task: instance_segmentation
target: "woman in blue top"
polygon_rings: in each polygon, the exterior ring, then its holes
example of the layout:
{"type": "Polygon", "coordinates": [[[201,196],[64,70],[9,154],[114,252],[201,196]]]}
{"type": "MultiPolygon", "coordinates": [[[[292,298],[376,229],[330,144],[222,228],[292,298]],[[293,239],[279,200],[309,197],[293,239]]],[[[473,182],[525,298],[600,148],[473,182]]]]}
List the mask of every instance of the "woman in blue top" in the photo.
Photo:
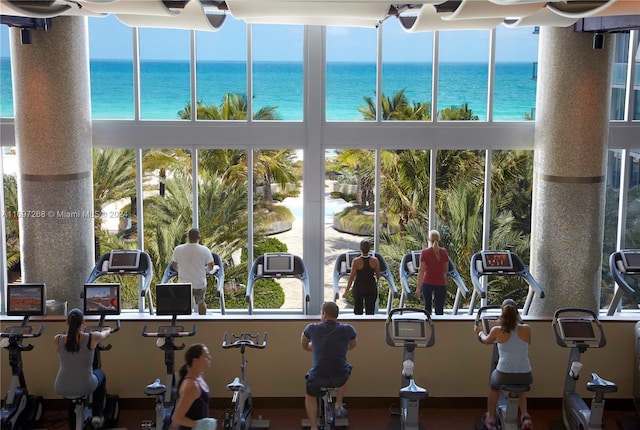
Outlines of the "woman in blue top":
{"type": "MultiPolygon", "coordinates": [[[[502,312],[499,320],[500,324],[492,327],[488,334],[482,333],[482,327],[475,326],[474,330],[480,341],[485,344],[497,343],[499,355],[498,363],[490,378],[490,390],[488,396],[488,410],[484,420],[485,427],[489,430],[495,430],[495,412],[498,402],[500,386],[505,385],[529,385],[532,381],[532,370],[528,355],[529,345],[531,341],[531,329],[529,325],[522,323],[515,301],[511,299],[505,299],[502,304],[502,312]]],[[[531,419],[527,410],[527,400],[525,392],[518,392],[521,417],[521,430],[528,430],[533,428],[531,419]]]]}
{"type": "MultiPolygon", "coordinates": [[[[54,338],[54,349],[58,352],[60,367],[54,383],[54,391],[58,394],[69,398],[80,397],[93,393],[92,412],[92,425],[97,428],[103,424],[103,406],[106,396],[106,378],[104,372],[100,369],[93,369],[93,363],[95,350],[99,343],[111,333],[110,327],[106,327],[101,331],[95,331],[88,333],[81,331],[84,323],[84,315],[80,309],[74,308],[67,315],[68,334],[57,334],[54,338]]],[[[72,430],[76,427],[74,407],[72,402],[68,400],[67,404],[69,425],[72,430]]]]}
{"type": "Polygon", "coordinates": [[[204,424],[210,420],[212,424],[212,428],[215,428],[215,420],[209,418],[209,388],[203,377],[203,373],[211,365],[211,356],[208,349],[205,345],[199,343],[190,346],[185,353],[185,362],[179,370],[180,380],[178,384],[178,395],[175,407],[172,414],[172,429],[185,430],[195,428],[208,428],[204,424]]]}

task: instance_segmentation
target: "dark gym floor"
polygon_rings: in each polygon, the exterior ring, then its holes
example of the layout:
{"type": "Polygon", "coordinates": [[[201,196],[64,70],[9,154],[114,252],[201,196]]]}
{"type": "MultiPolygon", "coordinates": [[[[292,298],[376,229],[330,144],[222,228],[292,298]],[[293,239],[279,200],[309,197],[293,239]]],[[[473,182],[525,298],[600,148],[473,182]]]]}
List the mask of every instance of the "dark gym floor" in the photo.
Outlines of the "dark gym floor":
{"type": "MultiPolygon", "coordinates": [[[[440,409],[420,408],[420,420],[422,428],[432,430],[445,430],[474,429],[482,414],[483,409],[444,408],[440,409]]],[[[398,418],[390,409],[371,407],[350,408],[347,402],[349,430],[400,430],[398,418]]],[[[302,430],[302,420],[306,416],[303,408],[275,408],[261,409],[257,408],[254,414],[254,418],[261,416],[263,420],[270,420],[270,430],[302,430]]],[[[536,409],[531,408],[530,413],[536,430],[557,429],[562,419],[561,409],[536,409]]],[[[138,430],[143,420],[153,419],[153,410],[139,410],[121,409],[118,427],[130,430],[138,430]]],[[[66,429],[65,413],[61,411],[45,411],[41,429],[58,430],[66,429]]],[[[605,429],[611,430],[620,428],[618,424],[618,419],[624,416],[633,417],[633,411],[605,410],[605,429]]],[[[224,411],[212,409],[211,416],[215,418],[221,416],[224,411]]],[[[217,430],[222,430],[220,424],[217,430]]]]}

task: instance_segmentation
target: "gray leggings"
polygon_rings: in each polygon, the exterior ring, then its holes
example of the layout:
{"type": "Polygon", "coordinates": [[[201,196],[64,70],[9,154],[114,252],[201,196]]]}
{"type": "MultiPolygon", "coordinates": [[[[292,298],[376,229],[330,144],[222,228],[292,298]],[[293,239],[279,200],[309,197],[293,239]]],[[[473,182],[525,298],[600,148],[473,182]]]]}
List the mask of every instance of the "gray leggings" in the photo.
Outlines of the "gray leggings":
{"type": "Polygon", "coordinates": [[[500,390],[501,385],[530,385],[533,381],[531,372],[523,373],[504,373],[497,370],[493,370],[490,380],[490,388],[494,390],[500,390]]]}

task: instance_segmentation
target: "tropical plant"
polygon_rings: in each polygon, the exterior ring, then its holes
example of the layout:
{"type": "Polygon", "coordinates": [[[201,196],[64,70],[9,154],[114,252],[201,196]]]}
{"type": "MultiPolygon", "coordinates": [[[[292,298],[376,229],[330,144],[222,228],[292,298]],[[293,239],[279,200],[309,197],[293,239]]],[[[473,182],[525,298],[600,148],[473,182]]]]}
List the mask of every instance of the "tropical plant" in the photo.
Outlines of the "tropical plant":
{"type": "MultiPolygon", "coordinates": [[[[391,97],[386,97],[382,95],[381,105],[382,109],[382,120],[414,120],[427,121],[431,119],[430,114],[430,102],[409,102],[405,94],[406,89],[402,89],[396,93],[391,97]]],[[[358,111],[362,114],[363,120],[376,121],[376,99],[372,97],[364,96],[365,105],[358,105],[358,111]]]]}
{"type": "MultiPolygon", "coordinates": [[[[249,117],[247,113],[248,109],[246,95],[242,94],[225,93],[219,106],[205,104],[203,101],[197,101],[196,106],[198,120],[245,120],[249,117]]],[[[279,118],[276,112],[277,106],[263,107],[253,114],[253,120],[278,120],[279,118]]],[[[182,119],[192,119],[192,111],[190,103],[187,103],[184,109],[178,112],[178,117],[182,119]]]]}
{"type": "MultiPolygon", "coordinates": [[[[103,208],[109,204],[113,203],[125,198],[130,198],[136,196],[135,185],[135,154],[133,150],[123,149],[100,148],[93,150],[93,179],[94,201],[94,210],[98,213],[102,213],[103,208]]],[[[99,216],[94,219],[96,231],[100,229],[102,225],[102,220],[99,216]]]]}
{"type": "Polygon", "coordinates": [[[375,163],[375,152],[371,150],[362,150],[347,149],[338,151],[337,160],[340,164],[341,168],[353,174],[357,181],[358,190],[357,195],[357,204],[363,209],[371,211],[374,207],[375,163]]]}
{"type": "Polygon", "coordinates": [[[4,198],[6,247],[6,265],[8,270],[16,272],[16,268],[20,267],[20,245],[18,207],[18,198],[17,179],[15,175],[10,175],[4,174],[4,198]]]}
{"type": "Polygon", "coordinates": [[[441,120],[477,120],[480,118],[478,116],[473,114],[472,110],[468,108],[468,103],[464,103],[459,107],[453,106],[446,108],[438,112],[438,119],[441,120]]]}

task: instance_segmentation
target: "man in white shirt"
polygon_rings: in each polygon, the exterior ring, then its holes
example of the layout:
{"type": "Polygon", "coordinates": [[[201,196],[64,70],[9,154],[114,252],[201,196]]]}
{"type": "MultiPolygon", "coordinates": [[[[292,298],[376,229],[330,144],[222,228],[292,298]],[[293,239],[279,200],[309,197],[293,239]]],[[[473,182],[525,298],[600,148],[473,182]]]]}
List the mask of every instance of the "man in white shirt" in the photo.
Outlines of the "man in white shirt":
{"type": "Polygon", "coordinates": [[[199,244],[200,234],[198,228],[192,228],[188,233],[188,243],[179,245],[174,249],[172,259],[172,268],[178,272],[178,277],[180,282],[191,283],[192,287],[194,301],[197,305],[199,315],[205,315],[207,310],[205,300],[205,294],[207,282],[206,277],[207,273],[213,270],[214,266],[214,260],[211,251],[206,247],[199,244]]]}

